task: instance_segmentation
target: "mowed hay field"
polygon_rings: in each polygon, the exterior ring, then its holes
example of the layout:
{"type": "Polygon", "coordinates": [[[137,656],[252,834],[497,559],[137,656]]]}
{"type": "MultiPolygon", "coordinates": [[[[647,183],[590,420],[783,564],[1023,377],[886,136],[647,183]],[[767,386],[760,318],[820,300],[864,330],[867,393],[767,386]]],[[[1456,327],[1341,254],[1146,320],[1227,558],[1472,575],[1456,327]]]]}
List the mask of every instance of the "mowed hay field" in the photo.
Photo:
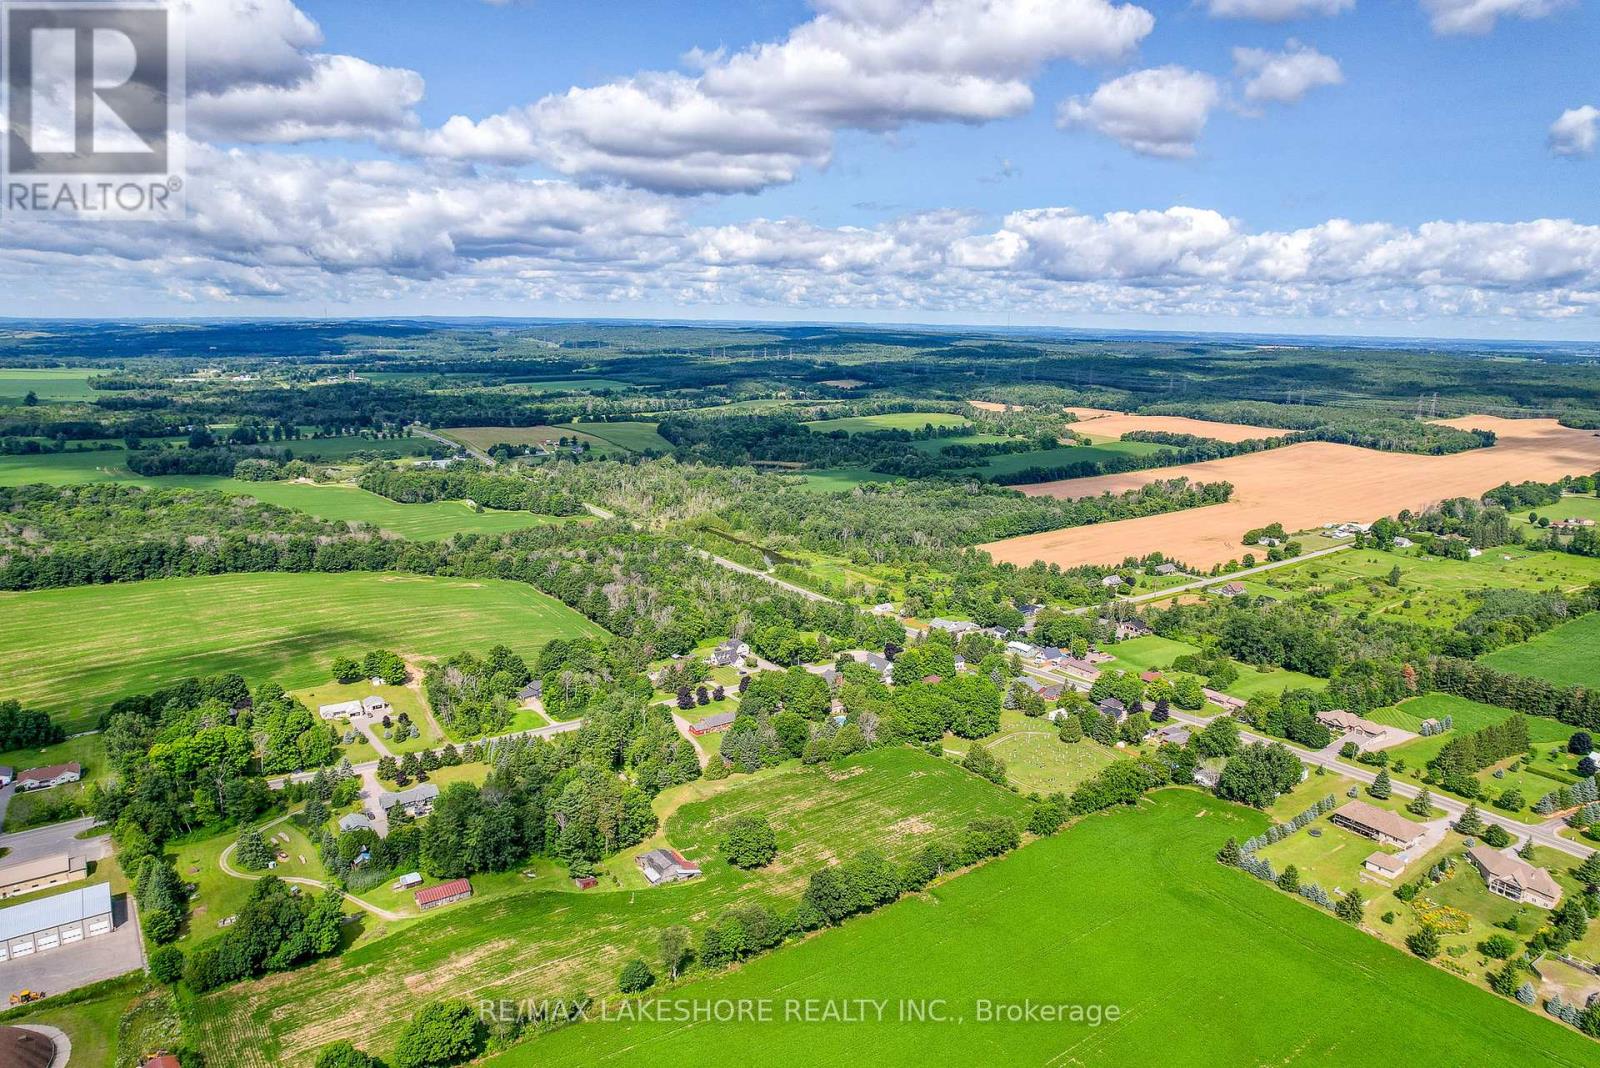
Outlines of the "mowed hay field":
{"type": "Polygon", "coordinates": [[[1293,432],[1288,430],[1217,422],[1177,416],[1152,416],[1107,412],[1100,414],[1098,409],[1073,409],[1079,420],[1069,425],[1069,429],[1096,442],[1119,439],[1123,434],[1138,431],[1152,431],[1190,435],[1227,442],[1284,437],[1293,432]]]}
{"type": "Polygon", "coordinates": [[[908,748],[866,752],[836,765],[806,767],[795,763],[718,782],[697,781],[665,792],[653,802],[667,829],[658,838],[607,862],[605,870],[630,869],[635,879],[618,888],[604,872],[600,889],[577,893],[565,878],[538,877],[521,889],[432,912],[425,918],[399,925],[335,959],[220,990],[195,1001],[195,1037],[211,1063],[236,1068],[304,1068],[319,1046],[343,1037],[387,1057],[399,1032],[422,1003],[438,998],[551,999],[582,991],[598,997],[612,994],[622,964],[635,956],[656,962],[661,928],[681,923],[698,932],[732,906],[758,900],[792,908],[812,870],[872,846],[901,859],[927,843],[959,830],[976,816],[1024,815],[1027,802],[951,764],[908,748]],[[781,854],[766,868],[743,873],[715,856],[715,842],[730,819],[746,810],[767,814],[778,831],[781,854]],[[705,875],[686,883],[644,889],[631,856],[666,841],[703,865],[705,875]]]}
{"type": "Polygon", "coordinates": [[[1499,671],[1542,678],[1559,685],[1591,687],[1600,686],[1600,614],[1589,614],[1558,626],[1521,645],[1510,646],[1481,657],[1480,662],[1499,671]]]}
{"type": "Polygon", "coordinates": [[[547,440],[556,441],[563,437],[587,442],[593,451],[604,456],[628,451],[612,443],[594,435],[576,430],[568,426],[539,425],[528,427],[476,427],[439,429],[439,434],[475,449],[487,450],[498,444],[540,446],[547,440]]]}
{"type": "Polygon", "coordinates": [[[313,574],[268,573],[198,577],[0,594],[0,656],[9,667],[0,683],[0,695],[53,713],[69,731],[88,729],[111,700],[193,675],[236,670],[253,683],[271,679],[292,690],[327,680],[331,657],[380,647],[423,656],[447,655],[468,648],[481,652],[500,642],[531,658],[549,638],[601,633],[595,626],[560,603],[522,583],[499,580],[467,580],[371,573],[313,574]]]}
{"type": "Polygon", "coordinates": [[[540,1036],[487,1062],[496,1068],[559,1064],[631,1065],[665,1044],[696,1050],[695,1063],[711,1068],[772,1063],[777,1051],[802,1050],[808,1066],[989,1064],[1066,1066],[1241,1065],[1345,1066],[1368,1063],[1447,1068],[1470,1064],[1575,1066],[1595,1063],[1594,1042],[1394,948],[1213,858],[1222,841],[1264,831],[1267,818],[1188,790],[1165,790],[1133,808],[1103,814],[930,890],[721,975],[673,990],[666,996],[701,1005],[720,999],[772,999],[772,1021],[590,1022],[540,1036]],[[1118,1007],[1120,1019],[1097,1026],[1069,1021],[981,1022],[979,1002],[1118,1007]],[[793,1019],[784,1007],[799,1000],[856,998],[886,1001],[883,1023],[793,1019]],[[933,999],[943,1022],[904,1022],[900,1006],[933,999]]]}
{"type": "Polygon", "coordinates": [[[1383,452],[1315,441],[1206,463],[1016,487],[1026,494],[1072,498],[1124,492],[1155,480],[1184,477],[1196,482],[1231,482],[1235,492],[1230,502],[1205,508],[1024,536],[981,546],[998,562],[1026,565],[1037,560],[1067,566],[1110,563],[1159,551],[1192,567],[1205,568],[1242,556],[1247,550],[1239,540],[1245,530],[1280,521],[1291,532],[1342,521],[1368,521],[1456,496],[1475,496],[1505,481],[1548,480],[1600,469],[1600,439],[1593,432],[1569,429],[1549,419],[1516,420],[1475,416],[1448,422],[1452,426],[1493,430],[1497,445],[1444,457],[1383,452]]]}

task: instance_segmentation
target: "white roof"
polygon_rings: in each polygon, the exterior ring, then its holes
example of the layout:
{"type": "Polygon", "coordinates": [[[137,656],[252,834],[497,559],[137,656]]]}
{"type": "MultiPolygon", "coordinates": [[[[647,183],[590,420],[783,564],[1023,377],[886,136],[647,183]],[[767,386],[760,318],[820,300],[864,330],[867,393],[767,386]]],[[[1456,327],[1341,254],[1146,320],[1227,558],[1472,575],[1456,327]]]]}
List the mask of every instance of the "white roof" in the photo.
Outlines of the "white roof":
{"type": "Polygon", "coordinates": [[[319,705],[318,710],[320,716],[333,716],[354,714],[362,711],[362,704],[358,699],[341,702],[319,705]]]}
{"type": "Polygon", "coordinates": [[[111,895],[109,883],[99,883],[0,910],[0,941],[32,934],[40,930],[82,920],[94,916],[106,914],[111,911],[111,895]]]}

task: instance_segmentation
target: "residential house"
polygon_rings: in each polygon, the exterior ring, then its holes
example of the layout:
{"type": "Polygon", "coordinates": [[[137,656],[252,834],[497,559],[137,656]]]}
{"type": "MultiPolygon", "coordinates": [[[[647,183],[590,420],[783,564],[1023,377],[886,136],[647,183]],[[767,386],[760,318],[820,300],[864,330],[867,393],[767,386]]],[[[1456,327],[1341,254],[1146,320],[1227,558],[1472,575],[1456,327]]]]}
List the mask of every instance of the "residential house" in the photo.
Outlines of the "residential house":
{"type": "Polygon", "coordinates": [[[1097,680],[1101,673],[1101,669],[1086,659],[1079,659],[1069,655],[1058,661],[1057,665],[1062,671],[1079,676],[1091,682],[1097,680]]]}
{"type": "Polygon", "coordinates": [[[749,645],[741,640],[731,638],[716,647],[708,659],[714,666],[735,666],[741,663],[751,652],[749,645]]]}
{"type": "Polygon", "coordinates": [[[1168,562],[1157,565],[1153,570],[1153,574],[1159,577],[1165,577],[1180,573],[1180,569],[1176,564],[1168,562]]]}
{"type": "Polygon", "coordinates": [[[1045,701],[1053,702],[1057,700],[1062,696],[1063,690],[1063,686],[1059,684],[1046,684],[1036,691],[1037,695],[1045,701]]]}
{"type": "Polygon", "coordinates": [[[1035,658],[1043,665],[1047,667],[1057,665],[1065,658],[1069,656],[1067,652],[1057,647],[1046,647],[1038,651],[1035,658]]]}
{"type": "Polygon", "coordinates": [[[697,736],[701,736],[726,730],[731,726],[736,717],[736,713],[729,711],[706,716],[690,726],[690,732],[697,736]]]}
{"type": "Polygon", "coordinates": [[[338,825],[342,833],[357,830],[373,830],[372,819],[363,812],[347,813],[339,818],[338,825]]]}
{"type": "Polygon", "coordinates": [[[1000,640],[1005,640],[1009,638],[1011,632],[1008,628],[997,626],[982,628],[981,633],[987,636],[1000,640]]]}
{"type": "Polygon", "coordinates": [[[892,680],[893,666],[892,662],[882,655],[870,652],[866,652],[859,657],[860,662],[877,672],[886,684],[892,680]]]}
{"type": "Polygon", "coordinates": [[[534,679],[518,691],[517,698],[523,702],[542,698],[542,679],[534,679]]]}
{"type": "Polygon", "coordinates": [[[1212,767],[1197,767],[1192,775],[1195,784],[1207,789],[1215,789],[1220,781],[1221,768],[1212,767]]]}
{"type": "Polygon", "coordinates": [[[969,621],[958,621],[935,618],[929,622],[930,629],[935,629],[947,632],[953,636],[958,637],[978,629],[977,624],[969,621]]]}
{"type": "Polygon", "coordinates": [[[652,885],[689,879],[701,874],[700,867],[688,861],[676,851],[664,848],[657,848],[642,854],[636,858],[636,863],[645,877],[652,885]]]}
{"type": "Polygon", "coordinates": [[[1243,710],[1248,702],[1244,699],[1232,696],[1211,688],[1202,687],[1202,694],[1205,699],[1229,714],[1243,710]]]}
{"type": "Polygon", "coordinates": [[[49,788],[80,781],[82,772],[81,764],[75,762],[66,763],[25,770],[16,777],[15,784],[18,791],[26,791],[49,788]]]}
{"type": "Polygon", "coordinates": [[[468,879],[462,878],[418,890],[414,894],[414,899],[418,908],[425,911],[467,899],[472,896],[472,888],[468,879]]]}
{"type": "Polygon", "coordinates": [[[1389,734],[1390,728],[1341,709],[1318,712],[1315,719],[1335,733],[1344,735],[1346,739],[1367,745],[1384,740],[1389,734]]]}
{"type": "Polygon", "coordinates": [[[1229,582],[1218,588],[1216,592],[1225,597],[1231,598],[1240,596],[1246,592],[1246,588],[1239,582],[1229,582]]]}
{"type": "Polygon", "coordinates": [[[1116,588],[1121,586],[1125,583],[1123,579],[1120,575],[1112,574],[1103,577],[1099,582],[1103,587],[1112,588],[1116,588]]]}
{"type": "Polygon", "coordinates": [[[411,817],[416,818],[430,814],[440,792],[439,787],[432,783],[423,783],[403,791],[395,792],[385,791],[379,794],[378,805],[386,813],[397,807],[411,817]]]}
{"type": "Polygon", "coordinates": [[[1425,829],[1422,825],[1389,811],[1359,800],[1351,800],[1330,815],[1330,821],[1365,837],[1402,849],[1408,849],[1422,839],[1425,829]]]}
{"type": "Polygon", "coordinates": [[[1112,717],[1119,724],[1127,718],[1128,710],[1125,704],[1117,698],[1110,697],[1102,700],[1096,706],[1101,714],[1112,717]]]}
{"type": "Polygon", "coordinates": [[[1385,878],[1391,879],[1399,877],[1404,871],[1409,859],[1403,854],[1389,854],[1378,851],[1369,855],[1363,863],[1364,868],[1370,872],[1385,878]]]}
{"type": "Polygon", "coordinates": [[[1396,536],[1392,543],[1395,548],[1408,548],[1413,547],[1415,543],[1409,538],[1402,536],[1396,536]]]}
{"type": "Polygon", "coordinates": [[[339,718],[353,718],[363,714],[363,703],[358,700],[345,701],[318,705],[318,716],[324,720],[331,720],[339,718]]]}
{"type": "Polygon", "coordinates": [[[1490,891],[1514,901],[1531,904],[1547,909],[1554,909],[1562,897],[1562,889],[1546,870],[1537,867],[1512,854],[1499,851],[1481,844],[1468,851],[1468,859],[1482,874],[1490,891]]]}
{"type": "Polygon", "coordinates": [[[1117,620],[1114,633],[1118,641],[1125,640],[1151,635],[1153,632],[1148,625],[1138,619],[1117,620]]]}
{"type": "Polygon", "coordinates": [[[1154,731],[1154,735],[1158,743],[1169,743],[1179,746],[1186,746],[1193,734],[1187,725],[1176,723],[1169,723],[1154,731]]]}
{"type": "Polygon", "coordinates": [[[0,898],[7,898],[31,893],[51,887],[87,879],[86,858],[63,852],[0,867],[0,898]]]}
{"type": "Polygon", "coordinates": [[[1006,651],[1017,656],[1031,658],[1037,656],[1040,650],[1032,644],[1018,640],[1012,640],[1006,644],[1006,651]]]}
{"type": "Polygon", "coordinates": [[[360,703],[362,713],[368,716],[380,716],[388,713],[391,706],[382,696],[372,695],[362,699],[360,703]]]}
{"type": "Polygon", "coordinates": [[[896,607],[893,603],[885,602],[872,606],[871,613],[878,616],[885,616],[892,617],[898,614],[896,607]]]}

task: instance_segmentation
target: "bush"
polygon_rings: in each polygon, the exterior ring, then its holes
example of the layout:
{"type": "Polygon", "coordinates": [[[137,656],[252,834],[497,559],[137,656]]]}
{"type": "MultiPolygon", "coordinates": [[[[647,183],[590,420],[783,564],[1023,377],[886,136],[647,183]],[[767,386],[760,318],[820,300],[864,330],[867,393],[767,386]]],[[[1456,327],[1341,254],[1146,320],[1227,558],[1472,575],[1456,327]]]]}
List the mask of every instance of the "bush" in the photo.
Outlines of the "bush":
{"type": "Polygon", "coordinates": [[[149,959],[149,972],[156,981],[166,984],[174,984],[182,978],[184,959],[183,952],[175,946],[165,945],[158,948],[151,953],[149,959]]]}
{"type": "Polygon", "coordinates": [[[144,913],[143,926],[147,937],[158,945],[164,945],[175,940],[179,932],[179,919],[171,910],[160,908],[144,913]]]}
{"type": "Polygon", "coordinates": [[[644,960],[636,958],[627,963],[622,969],[619,978],[619,991],[625,994],[635,994],[643,992],[655,984],[656,977],[644,960]]]}
{"type": "Polygon", "coordinates": [[[1490,824],[1485,827],[1481,836],[1484,842],[1491,847],[1498,849],[1508,846],[1512,840],[1511,834],[1498,824],[1490,824]]]}
{"type": "Polygon", "coordinates": [[[1509,960],[1517,951],[1517,944],[1514,940],[1503,934],[1494,934],[1478,944],[1479,951],[1489,958],[1499,960],[1509,960]]]}
{"type": "Polygon", "coordinates": [[[434,1002],[423,1007],[401,1033],[395,1049],[394,1062],[396,1068],[443,1068],[469,1060],[481,1051],[485,1038],[485,1027],[469,1005],[457,1002],[434,1002]]]}
{"type": "Polygon", "coordinates": [[[767,866],[775,857],[777,852],[776,834],[764,817],[746,814],[735,819],[719,843],[719,848],[731,865],[746,870],[767,866]]]}
{"type": "Polygon", "coordinates": [[[1421,959],[1431,959],[1437,955],[1440,949],[1440,939],[1437,931],[1430,927],[1426,927],[1407,936],[1405,941],[1409,950],[1421,959]]]}
{"type": "Polygon", "coordinates": [[[341,1040],[321,1048],[313,1068],[380,1068],[381,1063],[346,1040],[341,1040]]]}

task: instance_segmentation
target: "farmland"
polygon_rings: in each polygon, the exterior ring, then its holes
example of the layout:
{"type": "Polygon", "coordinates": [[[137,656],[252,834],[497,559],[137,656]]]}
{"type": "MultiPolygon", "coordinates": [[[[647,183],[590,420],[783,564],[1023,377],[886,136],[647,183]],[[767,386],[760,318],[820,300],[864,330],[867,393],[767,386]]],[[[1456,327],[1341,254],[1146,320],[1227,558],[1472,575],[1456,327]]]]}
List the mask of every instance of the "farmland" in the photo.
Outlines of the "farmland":
{"type": "Polygon", "coordinates": [[[944,741],[945,748],[952,753],[965,754],[972,744],[982,744],[1005,764],[1008,780],[1025,793],[1034,792],[1044,795],[1057,791],[1069,793],[1078,785],[1115,760],[1117,755],[1113,750],[1086,740],[1075,743],[1064,743],[1059,739],[1057,725],[1044,718],[1031,718],[1013,710],[1004,710],[1001,717],[1001,729],[994,737],[975,743],[948,735],[944,741]]]}
{"type": "Polygon", "coordinates": [[[122,695],[146,691],[185,676],[236,670],[253,683],[270,679],[292,689],[325,681],[331,656],[383,646],[408,654],[443,655],[500,642],[531,656],[551,637],[598,633],[595,627],[564,606],[524,584],[497,580],[470,581],[400,575],[267,573],[230,575],[0,594],[0,611],[29,622],[29,626],[0,629],[0,652],[11,665],[1,694],[56,714],[69,731],[90,727],[106,704],[122,695]]]}
{"type": "Polygon", "coordinates": [[[662,838],[705,863],[706,875],[690,883],[647,890],[625,881],[638,847],[607,865],[621,890],[576,893],[568,882],[542,875],[523,890],[456,907],[392,930],[332,960],[209,995],[196,1003],[202,1049],[238,1068],[305,1062],[307,1051],[338,1037],[355,1038],[365,1046],[387,1052],[420,992],[430,997],[553,997],[580,990],[610,990],[623,959],[651,954],[659,928],[675,923],[702,925],[724,907],[754,899],[791,901],[814,867],[873,845],[900,856],[958,828],[977,814],[1021,813],[1023,801],[943,761],[902,749],[875,751],[834,766],[806,767],[791,765],[753,776],[682,786],[656,799],[657,812],[672,812],[662,838]],[[746,810],[787,814],[779,824],[780,858],[771,868],[746,874],[713,859],[719,828],[735,814],[746,810]],[[352,1002],[365,1006],[362,1014],[348,1011],[352,1002]]]}
{"type": "Polygon", "coordinates": [[[451,428],[440,431],[441,435],[471,448],[486,450],[498,444],[540,446],[547,440],[558,440],[563,437],[587,442],[590,448],[603,456],[627,451],[596,436],[564,426],[539,425],[526,427],[504,427],[496,426],[451,428]]]}
{"type": "Polygon", "coordinates": [[[658,423],[648,422],[613,421],[562,424],[556,428],[599,439],[628,452],[669,452],[673,446],[657,432],[658,423]]]}
{"type": "Polygon", "coordinates": [[[777,1048],[805,1048],[810,1064],[923,1064],[934,1045],[942,1062],[1118,1065],[1351,1064],[1381,1047],[1386,1061],[1416,1065],[1511,1063],[1587,1064],[1594,1054],[1587,1040],[1379,942],[1324,913],[1215,862],[1212,852],[1227,835],[1247,836],[1266,827],[1264,817],[1190,792],[1168,790],[1132,809],[1092,818],[1056,837],[731,973],[689,985],[671,996],[700,1001],[716,998],[777,999],[772,1023],[588,1023],[541,1037],[489,1062],[499,1068],[578,1061],[598,1065],[634,1063],[640,1048],[667,1038],[699,1048],[710,1065],[754,1064],[777,1048]],[[783,1005],[797,998],[886,998],[890,1013],[909,999],[943,999],[943,1011],[968,1023],[807,1022],[784,1018],[783,1005]],[[980,1023],[973,1019],[977,1001],[1117,1005],[1120,1021],[1097,1027],[1060,1022],[980,1023]]]}
{"type": "Polygon", "coordinates": [[[77,368],[0,368],[0,404],[19,404],[30,391],[41,401],[80,401],[95,397],[95,392],[88,383],[89,378],[103,373],[100,369],[77,368]]]}
{"type": "Polygon", "coordinates": [[[1148,431],[1188,435],[1228,442],[1281,437],[1291,433],[1287,430],[1217,422],[1176,416],[1129,415],[1117,412],[1100,413],[1093,409],[1071,409],[1080,418],[1069,428],[1075,433],[1097,443],[1118,440],[1125,434],[1138,431],[1148,431]]]}
{"type": "MultiPolygon", "coordinates": [[[[824,433],[844,432],[849,434],[866,433],[887,430],[920,430],[929,425],[940,428],[966,426],[970,421],[965,416],[939,412],[901,412],[875,415],[850,417],[810,422],[803,424],[815,432],[824,433]]],[[[951,438],[951,443],[958,442],[963,439],[951,438]]]]}
{"type": "Polygon", "coordinates": [[[1241,532],[1277,521],[1294,531],[1345,521],[1369,521],[1454,496],[1477,495],[1506,480],[1553,479],[1600,468],[1600,436],[1563,427],[1550,419],[1510,419],[1476,416],[1449,421],[1455,427],[1489,429],[1498,435],[1498,444],[1443,457],[1383,452],[1324,442],[1307,442],[1274,450],[1178,467],[1018,487],[1025,493],[1073,498],[1128,490],[1158,479],[1184,477],[1197,482],[1227,481],[1235,487],[1231,501],[1206,508],[1008,539],[983,546],[997,562],[1025,565],[1040,560],[1065,566],[1113,562],[1158,551],[1200,568],[1242,557],[1241,532]]]}
{"type": "Polygon", "coordinates": [[[1500,671],[1539,677],[1561,685],[1591,687],[1600,685],[1600,614],[1591,613],[1550,630],[1523,644],[1500,649],[1481,658],[1483,663],[1500,671]]]}

